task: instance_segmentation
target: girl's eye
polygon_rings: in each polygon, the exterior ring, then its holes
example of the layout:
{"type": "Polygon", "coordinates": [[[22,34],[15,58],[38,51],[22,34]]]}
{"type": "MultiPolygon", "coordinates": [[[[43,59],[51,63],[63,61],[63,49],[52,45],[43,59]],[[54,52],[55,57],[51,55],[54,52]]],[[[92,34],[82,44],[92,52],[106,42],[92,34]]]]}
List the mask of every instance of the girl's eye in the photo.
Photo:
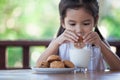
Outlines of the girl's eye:
{"type": "Polygon", "coordinates": [[[90,25],[90,23],[83,23],[83,25],[90,25]]]}
{"type": "Polygon", "coordinates": [[[74,23],[70,23],[71,26],[75,26],[77,24],[74,23]]]}

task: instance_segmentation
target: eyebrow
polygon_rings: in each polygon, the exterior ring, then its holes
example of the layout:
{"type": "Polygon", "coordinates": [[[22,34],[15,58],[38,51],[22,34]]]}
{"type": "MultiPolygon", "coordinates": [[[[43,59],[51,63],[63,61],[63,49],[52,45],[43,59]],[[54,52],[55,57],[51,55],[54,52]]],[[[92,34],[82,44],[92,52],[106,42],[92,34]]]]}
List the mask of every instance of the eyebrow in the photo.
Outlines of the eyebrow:
{"type": "Polygon", "coordinates": [[[91,21],[91,19],[88,19],[81,22],[91,21]]]}
{"type": "MultiPolygon", "coordinates": [[[[82,22],[91,21],[91,19],[85,19],[87,20],[83,20],[82,22]]],[[[69,22],[75,22],[75,20],[69,20],[69,22]]]]}
{"type": "Polygon", "coordinates": [[[70,20],[67,22],[75,22],[75,20],[70,20]]]}

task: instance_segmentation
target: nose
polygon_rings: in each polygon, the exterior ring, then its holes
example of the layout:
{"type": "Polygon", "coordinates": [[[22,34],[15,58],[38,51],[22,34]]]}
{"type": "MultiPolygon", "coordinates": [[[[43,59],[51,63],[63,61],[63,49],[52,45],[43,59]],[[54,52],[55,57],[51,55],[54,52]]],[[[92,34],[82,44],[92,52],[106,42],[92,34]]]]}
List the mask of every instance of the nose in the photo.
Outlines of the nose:
{"type": "Polygon", "coordinates": [[[79,25],[80,26],[76,26],[76,33],[82,35],[84,35],[84,31],[83,28],[79,25]]]}

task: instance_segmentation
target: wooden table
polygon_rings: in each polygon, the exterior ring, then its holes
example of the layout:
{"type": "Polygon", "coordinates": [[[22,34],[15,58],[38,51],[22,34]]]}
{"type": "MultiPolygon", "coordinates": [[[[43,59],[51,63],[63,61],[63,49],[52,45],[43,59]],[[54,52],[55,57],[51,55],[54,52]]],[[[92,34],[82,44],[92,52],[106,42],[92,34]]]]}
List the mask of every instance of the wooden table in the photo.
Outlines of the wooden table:
{"type": "Polygon", "coordinates": [[[39,74],[33,73],[33,71],[29,69],[27,70],[0,70],[0,80],[120,80],[120,72],[113,72],[109,71],[105,72],[94,72],[80,73],[81,72],[77,73],[60,73],[54,74],[48,73],[50,74],[44,74],[46,73],[42,74],[41,73],[39,74]]]}

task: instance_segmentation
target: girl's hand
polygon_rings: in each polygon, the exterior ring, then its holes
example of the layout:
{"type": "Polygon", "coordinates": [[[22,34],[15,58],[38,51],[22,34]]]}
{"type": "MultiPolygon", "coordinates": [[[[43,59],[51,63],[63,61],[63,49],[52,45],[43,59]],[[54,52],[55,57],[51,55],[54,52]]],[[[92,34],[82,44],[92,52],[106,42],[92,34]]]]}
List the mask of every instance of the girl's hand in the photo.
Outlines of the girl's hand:
{"type": "Polygon", "coordinates": [[[98,32],[94,32],[92,31],[88,33],[83,36],[84,41],[83,39],[84,44],[85,43],[88,43],[93,44],[97,46],[100,46],[101,40],[98,34],[96,33],[98,32]]]}
{"type": "Polygon", "coordinates": [[[73,42],[73,43],[78,41],[79,36],[77,34],[76,35],[74,31],[70,30],[67,30],[67,29],[57,38],[56,39],[59,44],[61,44],[67,42],[73,42]]]}

